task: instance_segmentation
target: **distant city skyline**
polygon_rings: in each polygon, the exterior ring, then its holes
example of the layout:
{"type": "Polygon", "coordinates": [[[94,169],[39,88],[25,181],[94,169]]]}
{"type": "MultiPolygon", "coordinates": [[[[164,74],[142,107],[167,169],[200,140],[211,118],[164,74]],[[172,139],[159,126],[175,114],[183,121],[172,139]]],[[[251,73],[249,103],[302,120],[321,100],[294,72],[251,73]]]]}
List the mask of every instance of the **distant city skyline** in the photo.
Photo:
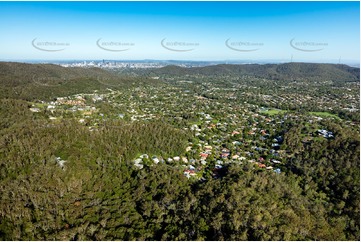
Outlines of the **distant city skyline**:
{"type": "Polygon", "coordinates": [[[229,61],[247,61],[252,63],[269,62],[313,62],[359,64],[360,56],[360,2],[353,2],[0,2],[0,30],[2,34],[0,41],[0,60],[21,60],[25,61],[36,60],[58,61],[63,60],[146,60],[229,61]]]}

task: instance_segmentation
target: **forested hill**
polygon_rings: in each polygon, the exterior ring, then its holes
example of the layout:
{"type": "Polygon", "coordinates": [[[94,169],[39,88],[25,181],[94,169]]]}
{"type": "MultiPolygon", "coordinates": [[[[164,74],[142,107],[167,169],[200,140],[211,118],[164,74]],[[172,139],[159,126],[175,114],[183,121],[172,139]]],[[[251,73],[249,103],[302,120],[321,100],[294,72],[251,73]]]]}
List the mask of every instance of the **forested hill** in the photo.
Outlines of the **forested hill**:
{"type": "MultiPolygon", "coordinates": [[[[309,241],[360,241],[360,169],[359,82],[325,81],[310,78],[306,81],[276,80],[255,77],[253,73],[269,74],[292,73],[297,77],[318,75],[347,81],[357,80],[356,69],[335,65],[292,64],[272,65],[224,65],[187,69],[171,66],[156,71],[168,70],[170,74],[161,78],[131,77],[121,76],[123,69],[109,71],[93,68],[64,68],[59,66],[10,63],[0,63],[0,241],[40,240],[79,241],[109,240],[222,241],[309,241]],[[174,76],[178,70],[185,73],[200,69],[209,75],[174,76]]],[[[150,70],[129,68],[127,74],[143,74],[150,70]]]]}
{"type": "MultiPolygon", "coordinates": [[[[18,98],[27,100],[42,99],[50,99],[59,96],[64,96],[82,92],[91,92],[95,90],[104,90],[108,88],[117,89],[115,88],[122,87],[140,81],[139,79],[122,77],[112,72],[97,68],[92,68],[62,67],[58,65],[48,64],[30,64],[11,62],[0,62],[0,83],[1,87],[0,92],[0,98],[18,98]]],[[[156,82],[154,79],[152,82],[156,82]]]]}
{"type": "Polygon", "coordinates": [[[255,76],[265,78],[286,80],[284,79],[310,79],[317,80],[340,81],[360,81],[360,69],[339,64],[327,64],[305,63],[287,63],[283,64],[267,64],[263,65],[257,64],[246,64],[238,65],[224,64],[211,66],[188,68],[181,67],[173,65],[151,70],[146,74],[153,75],[195,75],[218,76],[237,76],[244,75],[255,76]]]}
{"type": "MultiPolygon", "coordinates": [[[[114,78],[115,76],[108,72],[99,68],[87,68],[89,69],[73,67],[75,68],[67,68],[52,64],[31,64],[12,62],[0,62],[0,85],[13,86],[20,85],[28,82],[32,82],[36,79],[51,80],[55,81],[55,80],[59,81],[67,79],[83,78],[90,77],[103,77],[114,78]]],[[[52,83],[48,83],[49,85],[52,83]]]]}

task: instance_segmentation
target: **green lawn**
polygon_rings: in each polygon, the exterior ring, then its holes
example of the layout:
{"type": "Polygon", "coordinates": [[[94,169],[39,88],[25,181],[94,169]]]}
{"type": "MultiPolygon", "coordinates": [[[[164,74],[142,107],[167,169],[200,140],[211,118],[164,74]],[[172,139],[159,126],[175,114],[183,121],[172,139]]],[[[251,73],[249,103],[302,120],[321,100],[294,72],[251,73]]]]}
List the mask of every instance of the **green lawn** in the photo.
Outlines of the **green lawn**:
{"type": "Polygon", "coordinates": [[[281,114],[287,112],[287,110],[275,109],[270,109],[266,111],[261,111],[261,113],[262,113],[270,115],[274,115],[281,114]]]}
{"type": "Polygon", "coordinates": [[[202,125],[203,121],[201,120],[196,121],[190,122],[189,121],[190,125],[194,125],[194,124],[198,125],[202,125]]]}
{"type": "Polygon", "coordinates": [[[46,103],[40,103],[32,102],[28,102],[29,104],[34,105],[35,108],[45,108],[49,105],[46,103]]]}
{"type": "Polygon", "coordinates": [[[310,115],[321,117],[328,118],[326,117],[334,118],[338,120],[340,120],[342,119],[337,116],[337,115],[329,113],[330,112],[309,112],[310,115]]]}

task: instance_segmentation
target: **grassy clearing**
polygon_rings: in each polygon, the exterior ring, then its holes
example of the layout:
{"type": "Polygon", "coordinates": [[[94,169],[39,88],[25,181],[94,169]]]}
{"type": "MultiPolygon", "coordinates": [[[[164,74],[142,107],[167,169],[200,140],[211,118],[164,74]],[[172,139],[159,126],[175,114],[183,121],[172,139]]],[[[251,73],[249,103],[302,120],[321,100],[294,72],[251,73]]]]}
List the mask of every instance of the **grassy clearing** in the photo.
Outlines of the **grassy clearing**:
{"type": "Polygon", "coordinates": [[[337,115],[329,113],[330,112],[309,112],[310,115],[316,116],[324,118],[334,118],[338,120],[340,120],[342,119],[337,116],[337,115]]]}
{"type": "Polygon", "coordinates": [[[283,113],[287,112],[287,110],[275,109],[271,109],[267,110],[261,111],[261,113],[271,115],[283,114],[283,113]]]}
{"type": "Polygon", "coordinates": [[[36,108],[45,108],[49,105],[46,103],[41,103],[31,102],[27,102],[32,105],[36,108]]]}

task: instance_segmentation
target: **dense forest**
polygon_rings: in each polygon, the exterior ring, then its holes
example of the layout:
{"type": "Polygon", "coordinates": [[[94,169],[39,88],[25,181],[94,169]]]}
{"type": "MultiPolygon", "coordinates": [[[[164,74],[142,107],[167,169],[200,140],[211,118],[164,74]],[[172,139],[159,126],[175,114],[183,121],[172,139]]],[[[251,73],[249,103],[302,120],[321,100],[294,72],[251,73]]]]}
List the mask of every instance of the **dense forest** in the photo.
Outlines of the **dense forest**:
{"type": "MultiPolygon", "coordinates": [[[[240,93],[227,85],[245,85],[247,90],[261,78],[283,77],[274,88],[281,95],[283,91],[290,96],[300,90],[284,89],[281,85],[295,86],[294,79],[307,80],[335,80],[333,88],[349,82],[359,83],[359,69],[340,65],[302,64],[231,66],[204,67],[213,81],[207,84],[202,78],[191,83],[167,79],[154,80],[144,76],[124,77],[113,71],[97,69],[65,68],[53,65],[36,65],[0,62],[0,240],[7,240],[360,240],[360,148],[359,125],[355,120],[360,115],[348,111],[341,117],[322,112],[323,118],[310,122],[312,111],[321,112],[310,107],[289,109],[291,100],[283,101],[277,114],[265,113],[263,124],[256,103],[264,106],[268,102],[240,93]],[[216,154],[208,155],[206,165],[199,164],[203,173],[202,179],[188,179],[183,173],[185,165],[175,160],[155,163],[144,157],[142,170],[135,166],[133,160],[143,154],[165,158],[181,156],[192,158],[192,154],[186,151],[188,146],[197,151],[207,143],[218,144],[215,139],[225,133],[233,133],[220,142],[221,149],[242,155],[261,141],[251,133],[257,126],[264,134],[263,151],[252,151],[248,162],[225,162],[215,177],[216,154]],[[274,146],[275,141],[266,141],[267,136],[284,138],[276,148],[283,151],[281,173],[255,166],[254,158],[272,160],[273,154],[265,152],[267,145],[274,146]],[[88,97],[75,99],[84,102],[81,111],[73,112],[70,102],[57,109],[46,107],[56,100],[76,94],[94,92],[93,96],[108,94],[99,102],[88,97]],[[238,70],[231,75],[244,76],[259,70],[260,75],[230,84],[218,76],[234,69],[238,70]],[[86,105],[93,105],[97,112],[79,120],[78,112],[84,112],[86,105]],[[332,131],[334,138],[324,138],[315,133],[318,127],[332,131]],[[135,111],[154,115],[155,119],[136,119],[135,111]],[[247,122],[237,124],[233,116],[241,113],[247,122]],[[210,115],[189,111],[193,109],[204,112],[206,106],[210,115]],[[203,132],[189,129],[194,125],[203,132]],[[215,87],[216,93],[207,92],[215,87]],[[211,114],[214,119],[206,121],[211,114]],[[239,141],[240,147],[233,145],[239,141]]],[[[167,75],[171,76],[173,68],[187,82],[187,72],[178,67],[167,67],[167,75]]],[[[151,75],[165,71],[160,68],[151,75]]]]}

